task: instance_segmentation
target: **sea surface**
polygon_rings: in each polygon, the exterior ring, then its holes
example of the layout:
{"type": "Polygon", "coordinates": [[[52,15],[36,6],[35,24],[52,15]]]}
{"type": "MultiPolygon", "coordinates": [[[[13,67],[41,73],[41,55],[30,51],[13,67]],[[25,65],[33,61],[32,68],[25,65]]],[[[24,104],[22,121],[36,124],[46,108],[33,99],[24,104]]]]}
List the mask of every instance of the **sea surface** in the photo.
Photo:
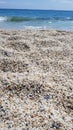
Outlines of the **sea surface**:
{"type": "Polygon", "coordinates": [[[0,9],[0,29],[19,29],[34,28],[38,28],[51,29],[66,30],[73,30],[73,11],[63,11],[47,10],[34,10],[18,9],[0,9]]]}

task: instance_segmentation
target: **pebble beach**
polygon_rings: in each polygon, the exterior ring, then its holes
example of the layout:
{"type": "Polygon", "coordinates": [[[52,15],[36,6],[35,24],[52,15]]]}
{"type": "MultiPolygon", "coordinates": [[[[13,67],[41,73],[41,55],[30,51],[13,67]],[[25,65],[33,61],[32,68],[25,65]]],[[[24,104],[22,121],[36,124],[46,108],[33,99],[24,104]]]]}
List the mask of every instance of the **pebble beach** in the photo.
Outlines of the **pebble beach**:
{"type": "Polygon", "coordinates": [[[73,130],[73,32],[69,31],[52,30],[38,29],[27,29],[23,30],[0,30],[0,130],[73,130]]]}

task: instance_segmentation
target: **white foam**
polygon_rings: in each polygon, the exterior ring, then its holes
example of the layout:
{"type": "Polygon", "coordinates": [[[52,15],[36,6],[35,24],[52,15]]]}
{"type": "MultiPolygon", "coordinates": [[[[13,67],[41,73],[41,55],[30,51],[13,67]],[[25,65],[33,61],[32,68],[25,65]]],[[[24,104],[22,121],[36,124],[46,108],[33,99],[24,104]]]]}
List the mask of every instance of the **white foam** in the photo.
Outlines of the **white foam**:
{"type": "Polygon", "coordinates": [[[68,17],[65,19],[69,20],[72,18],[68,17]]]}
{"type": "Polygon", "coordinates": [[[0,22],[8,20],[7,19],[7,17],[0,16],[0,22]]]}
{"type": "Polygon", "coordinates": [[[47,29],[47,27],[46,26],[42,27],[44,26],[24,26],[25,29],[47,29]]]}
{"type": "Polygon", "coordinates": [[[53,21],[49,21],[49,24],[53,23],[51,22],[53,21]]]}

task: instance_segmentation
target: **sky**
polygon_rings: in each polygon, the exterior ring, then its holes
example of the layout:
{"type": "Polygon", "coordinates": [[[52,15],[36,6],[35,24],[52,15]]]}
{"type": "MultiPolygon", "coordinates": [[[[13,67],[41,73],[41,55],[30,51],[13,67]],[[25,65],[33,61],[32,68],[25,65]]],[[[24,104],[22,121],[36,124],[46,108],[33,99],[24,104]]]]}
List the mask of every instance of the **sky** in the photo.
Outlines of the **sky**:
{"type": "Polygon", "coordinates": [[[49,9],[54,10],[73,10],[73,0],[0,0],[0,8],[10,8],[14,9],[12,8],[19,9],[42,9],[51,10],[49,9]]]}

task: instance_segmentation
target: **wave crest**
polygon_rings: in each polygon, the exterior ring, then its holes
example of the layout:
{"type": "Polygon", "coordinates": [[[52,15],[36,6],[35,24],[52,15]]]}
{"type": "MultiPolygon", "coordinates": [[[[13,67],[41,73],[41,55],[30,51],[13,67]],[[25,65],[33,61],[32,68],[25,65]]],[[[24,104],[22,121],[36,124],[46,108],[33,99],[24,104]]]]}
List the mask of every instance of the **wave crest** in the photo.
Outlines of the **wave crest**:
{"type": "Polygon", "coordinates": [[[58,17],[51,17],[53,18],[49,17],[48,18],[44,18],[34,17],[36,18],[32,17],[25,17],[19,16],[21,17],[15,16],[8,17],[4,16],[0,16],[0,22],[6,21],[9,22],[21,22],[34,21],[42,21],[46,20],[51,21],[73,21],[73,18],[69,17],[64,18],[58,17]]]}

